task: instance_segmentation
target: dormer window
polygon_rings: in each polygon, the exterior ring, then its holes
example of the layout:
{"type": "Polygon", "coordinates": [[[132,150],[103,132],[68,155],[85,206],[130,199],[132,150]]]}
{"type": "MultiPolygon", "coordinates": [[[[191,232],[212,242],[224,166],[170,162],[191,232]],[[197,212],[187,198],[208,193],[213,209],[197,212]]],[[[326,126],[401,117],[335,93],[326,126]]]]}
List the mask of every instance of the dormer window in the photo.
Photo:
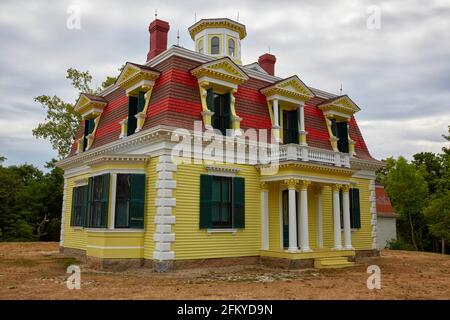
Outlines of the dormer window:
{"type": "Polygon", "coordinates": [[[339,151],[339,152],[348,153],[349,151],[348,129],[348,126],[347,121],[343,121],[339,122],[335,119],[331,119],[331,127],[333,135],[338,138],[337,143],[337,147],[339,151]]]}
{"type": "Polygon", "coordinates": [[[331,146],[335,152],[341,152],[348,153],[353,157],[355,154],[355,142],[350,138],[348,130],[348,123],[350,122],[353,115],[361,109],[346,95],[342,95],[327,100],[319,104],[318,108],[323,112],[330,137],[331,146]]]}
{"type": "Polygon", "coordinates": [[[284,110],[283,111],[283,143],[286,144],[292,143],[297,144],[299,143],[299,138],[298,115],[298,111],[297,109],[295,110],[290,110],[292,111],[284,110]]]}
{"type": "Polygon", "coordinates": [[[191,70],[191,74],[197,78],[199,86],[202,109],[201,115],[202,115],[205,128],[214,128],[219,130],[225,135],[227,129],[232,129],[231,134],[240,134],[240,121],[243,119],[236,114],[234,93],[237,91],[238,86],[250,78],[229,58],[227,57],[209,62],[199,66],[191,70]]]}
{"type": "Polygon", "coordinates": [[[212,116],[212,127],[219,130],[224,135],[226,135],[226,129],[232,129],[231,124],[230,99],[230,93],[223,94],[215,93],[212,88],[207,90],[207,99],[208,109],[214,113],[212,116]]]}
{"type": "Polygon", "coordinates": [[[215,36],[211,38],[211,54],[219,54],[220,52],[220,41],[219,37],[215,36]]]}
{"type": "Polygon", "coordinates": [[[78,139],[77,153],[87,151],[92,147],[94,140],[96,128],[103,110],[107,106],[107,101],[103,97],[86,93],[82,93],[79,98],[74,108],[76,112],[80,114],[84,123],[84,134],[82,138],[78,139]]]}
{"type": "Polygon", "coordinates": [[[228,42],[228,55],[232,57],[236,56],[235,55],[235,41],[233,39],[229,39],[228,42]]]}
{"type": "Polygon", "coordinates": [[[141,91],[139,91],[137,96],[130,96],[128,97],[129,101],[128,108],[128,115],[127,132],[127,136],[129,136],[135,133],[136,132],[137,124],[137,117],[136,117],[139,113],[143,111],[145,104],[145,92],[141,91]]]}
{"type": "Polygon", "coordinates": [[[87,151],[86,150],[88,146],[88,136],[92,134],[94,130],[95,126],[95,120],[93,117],[92,119],[86,120],[84,122],[84,127],[83,146],[83,151],[87,151]]]}
{"type": "Polygon", "coordinates": [[[260,89],[261,93],[266,96],[270,116],[272,123],[272,135],[278,140],[286,144],[290,143],[299,144],[303,146],[307,145],[305,125],[304,108],[305,102],[314,97],[313,93],[297,76],[293,76],[279,81],[267,87],[260,89]]]}
{"type": "Polygon", "coordinates": [[[124,89],[128,98],[128,116],[124,118],[119,122],[121,126],[121,131],[120,138],[134,134],[142,129],[145,121],[153,87],[156,80],[159,76],[160,72],[150,67],[133,63],[127,62],[116,82],[117,85],[124,89]]]}

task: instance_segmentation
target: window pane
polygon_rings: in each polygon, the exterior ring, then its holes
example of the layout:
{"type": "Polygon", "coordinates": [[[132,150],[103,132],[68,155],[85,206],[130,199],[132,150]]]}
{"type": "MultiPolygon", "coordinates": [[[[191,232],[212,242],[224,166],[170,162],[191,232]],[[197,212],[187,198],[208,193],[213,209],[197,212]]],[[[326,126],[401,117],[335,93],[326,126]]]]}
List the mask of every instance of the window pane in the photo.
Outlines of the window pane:
{"type": "Polygon", "coordinates": [[[229,54],[230,56],[234,56],[235,43],[233,39],[229,39],[228,42],[228,46],[229,54]]]}
{"type": "Polygon", "coordinates": [[[129,201],[127,200],[118,200],[116,206],[116,217],[115,226],[119,228],[122,227],[128,227],[129,225],[129,201]]]}
{"type": "Polygon", "coordinates": [[[217,223],[219,221],[220,217],[220,203],[214,203],[212,206],[212,215],[211,220],[213,224],[213,225],[217,223]]]}
{"type": "Polygon", "coordinates": [[[198,45],[198,51],[199,53],[203,53],[204,49],[203,40],[199,40],[198,45]]]}
{"type": "Polygon", "coordinates": [[[216,36],[211,39],[211,54],[219,54],[219,37],[216,37],[216,36]]]}
{"type": "Polygon", "coordinates": [[[117,177],[117,199],[129,199],[130,197],[131,178],[131,174],[118,174],[117,177]]]}
{"type": "Polygon", "coordinates": [[[116,191],[116,198],[115,227],[120,228],[125,228],[129,227],[130,221],[130,207],[131,185],[131,174],[117,174],[116,191]]]}

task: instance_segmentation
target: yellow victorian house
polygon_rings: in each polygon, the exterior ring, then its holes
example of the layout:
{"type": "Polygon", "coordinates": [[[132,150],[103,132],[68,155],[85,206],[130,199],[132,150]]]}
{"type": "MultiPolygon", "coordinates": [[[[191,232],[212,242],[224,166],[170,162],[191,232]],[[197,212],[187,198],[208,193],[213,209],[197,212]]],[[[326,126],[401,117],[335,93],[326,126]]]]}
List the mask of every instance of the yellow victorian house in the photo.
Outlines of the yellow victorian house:
{"type": "Polygon", "coordinates": [[[167,48],[168,23],[157,19],[150,24],[150,47],[145,64],[126,63],[115,84],[98,95],[82,94],[75,107],[83,119],[68,157],[57,164],[65,171],[64,198],[61,234],[61,250],[67,254],[81,255],[102,267],[118,264],[149,264],[159,271],[190,265],[200,265],[220,259],[221,264],[253,261],[290,267],[335,267],[350,266],[360,255],[376,255],[377,222],[375,188],[375,172],[382,164],[370,156],[354,116],[361,109],[346,95],[338,96],[306,85],[297,75],[281,78],[275,74],[276,57],[265,53],[254,63],[242,64],[241,41],[247,36],[244,24],[227,19],[202,19],[189,28],[195,50],[174,46],[167,48]]]}

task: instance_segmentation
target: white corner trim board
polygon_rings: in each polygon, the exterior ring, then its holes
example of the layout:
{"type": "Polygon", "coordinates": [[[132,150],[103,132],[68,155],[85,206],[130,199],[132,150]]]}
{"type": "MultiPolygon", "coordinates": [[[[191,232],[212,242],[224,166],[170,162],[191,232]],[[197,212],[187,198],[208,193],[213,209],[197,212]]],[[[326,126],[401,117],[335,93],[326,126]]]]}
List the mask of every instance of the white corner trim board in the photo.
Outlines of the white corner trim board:
{"type": "Polygon", "coordinates": [[[159,155],[159,161],[156,167],[158,178],[156,182],[157,196],[155,200],[156,213],[154,221],[156,228],[153,238],[155,245],[155,249],[153,253],[153,259],[160,261],[174,260],[175,256],[175,252],[171,250],[171,245],[175,240],[175,233],[173,233],[172,227],[176,222],[176,218],[173,214],[173,210],[176,206],[176,199],[173,193],[176,188],[176,182],[174,179],[174,175],[177,170],[177,165],[172,162],[172,157],[169,155],[159,155]]]}

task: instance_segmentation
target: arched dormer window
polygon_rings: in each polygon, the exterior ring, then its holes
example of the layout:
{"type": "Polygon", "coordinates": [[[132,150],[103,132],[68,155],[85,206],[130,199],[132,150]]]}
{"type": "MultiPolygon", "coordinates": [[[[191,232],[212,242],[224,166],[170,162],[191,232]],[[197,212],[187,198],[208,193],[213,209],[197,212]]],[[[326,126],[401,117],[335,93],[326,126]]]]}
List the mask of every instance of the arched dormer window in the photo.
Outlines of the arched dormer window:
{"type": "Polygon", "coordinates": [[[198,52],[200,53],[204,53],[204,44],[203,39],[202,39],[198,41],[198,52]]]}
{"type": "Polygon", "coordinates": [[[235,43],[234,39],[229,39],[228,42],[228,52],[229,56],[230,56],[234,57],[235,55],[235,43]]]}
{"type": "Polygon", "coordinates": [[[220,41],[219,37],[215,36],[211,38],[211,54],[219,54],[220,46],[220,41]]]}

